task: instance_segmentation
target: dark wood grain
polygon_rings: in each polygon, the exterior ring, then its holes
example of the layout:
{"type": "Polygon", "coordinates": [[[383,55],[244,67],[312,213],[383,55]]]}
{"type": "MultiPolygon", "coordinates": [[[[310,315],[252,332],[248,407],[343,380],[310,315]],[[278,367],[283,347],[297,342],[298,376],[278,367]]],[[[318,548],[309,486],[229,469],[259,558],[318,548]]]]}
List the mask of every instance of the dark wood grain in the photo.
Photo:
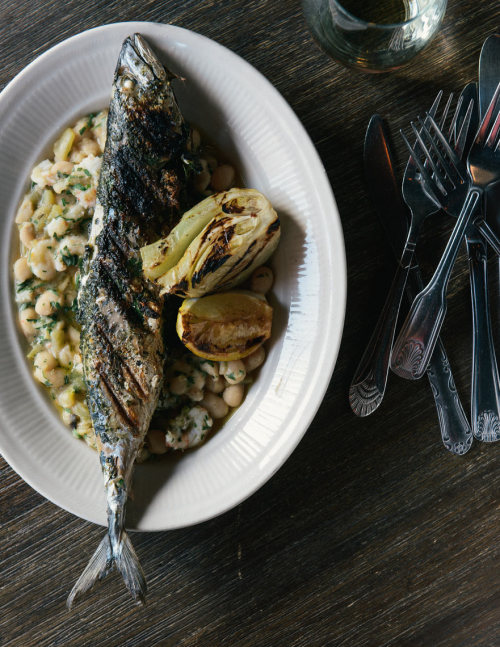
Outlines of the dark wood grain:
{"type": "MultiPolygon", "coordinates": [[[[380,309],[393,269],[390,253],[364,189],[361,155],[365,128],[372,113],[378,111],[388,119],[393,133],[430,105],[437,90],[457,91],[476,77],[481,42],[500,25],[499,1],[450,0],[443,28],[434,43],[402,71],[373,77],[341,68],[319,51],[306,29],[298,3],[267,0],[107,1],[1,0],[0,5],[0,89],[39,54],[68,36],[103,23],[137,19],[168,22],[198,31],[237,52],[268,77],[296,111],[320,153],[333,187],[343,223],[348,266],[348,295],[345,330],[337,366],[322,405],[304,439],[282,469],[251,498],[221,517],[197,526],[171,532],[134,535],[134,542],[148,576],[150,593],[146,608],[135,607],[117,576],[110,576],[69,613],[64,606],[66,595],[101,537],[102,530],[54,506],[31,489],[0,458],[0,644],[4,647],[104,646],[249,647],[492,647],[500,644],[498,445],[476,444],[463,459],[443,450],[432,397],[425,382],[408,383],[391,376],[383,407],[367,419],[356,419],[346,400],[349,383],[380,309]]],[[[471,326],[467,265],[461,256],[452,277],[448,313],[443,333],[457,384],[466,407],[470,406],[471,326]]],[[[443,247],[450,222],[435,219],[425,225],[423,268],[428,274],[443,247]]],[[[499,285],[492,259],[494,318],[498,327],[499,285]]],[[[396,135],[393,140],[402,161],[404,149],[396,135]]]]}

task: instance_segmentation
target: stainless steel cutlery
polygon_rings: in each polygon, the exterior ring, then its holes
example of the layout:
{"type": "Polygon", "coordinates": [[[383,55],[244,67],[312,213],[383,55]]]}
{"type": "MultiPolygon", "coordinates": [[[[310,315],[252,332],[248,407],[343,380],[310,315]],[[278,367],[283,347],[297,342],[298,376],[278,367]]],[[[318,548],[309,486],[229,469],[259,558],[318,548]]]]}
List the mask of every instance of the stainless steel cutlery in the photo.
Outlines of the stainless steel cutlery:
{"type": "Polygon", "coordinates": [[[365,168],[369,190],[396,256],[403,250],[385,305],[351,383],[349,398],[352,410],[359,416],[369,415],[380,405],[386,388],[389,359],[392,370],[403,378],[416,379],[427,373],[433,390],[444,444],[452,453],[465,453],[471,444],[472,434],[481,441],[500,441],[500,383],[489,311],[487,268],[487,254],[489,246],[500,255],[500,34],[485,40],[480,59],[479,94],[475,83],[468,84],[461,94],[449,126],[447,122],[452,99],[451,95],[438,120],[439,94],[425,118],[411,123],[415,144],[404,138],[410,154],[402,186],[402,195],[411,212],[411,218],[405,217],[394,195],[395,183],[389,147],[380,117],[376,114],[370,121],[365,142],[365,168]],[[460,245],[465,238],[469,264],[473,321],[473,361],[471,387],[471,413],[472,433],[458,398],[442,343],[437,339],[446,313],[446,292],[449,279],[460,245]],[[457,219],[441,258],[430,281],[423,289],[414,253],[422,220],[441,210],[457,219]],[[402,295],[408,278],[407,295],[414,301],[394,343],[394,336],[402,295]],[[382,205],[390,206],[390,215],[384,216],[382,205]],[[407,222],[406,242],[402,240],[407,222]]]}

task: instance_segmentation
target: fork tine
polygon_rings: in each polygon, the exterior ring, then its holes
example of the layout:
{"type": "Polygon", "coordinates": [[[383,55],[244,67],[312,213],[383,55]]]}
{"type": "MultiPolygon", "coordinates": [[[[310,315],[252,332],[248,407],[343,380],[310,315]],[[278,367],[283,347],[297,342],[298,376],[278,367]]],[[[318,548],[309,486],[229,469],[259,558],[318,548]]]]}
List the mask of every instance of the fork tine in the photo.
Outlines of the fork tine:
{"type": "Polygon", "coordinates": [[[443,129],[445,124],[446,120],[449,110],[453,97],[453,93],[450,93],[449,97],[445,106],[439,125],[440,129],[443,129]]]}
{"type": "MultiPolygon", "coordinates": [[[[461,174],[460,167],[460,159],[450,146],[447,140],[444,136],[441,131],[432,117],[430,117],[430,122],[437,136],[453,166],[455,172],[462,181],[466,181],[466,177],[461,174]]],[[[429,135],[434,143],[434,138],[429,134],[429,135]]]]}
{"type": "Polygon", "coordinates": [[[455,142],[457,141],[457,137],[456,128],[458,116],[459,116],[463,101],[463,97],[460,95],[448,132],[448,140],[455,142]]]}
{"type": "Polygon", "coordinates": [[[429,114],[433,117],[436,115],[439,104],[443,94],[443,90],[440,90],[437,95],[428,113],[429,114]]]}
{"type": "MultiPolygon", "coordinates": [[[[474,100],[471,100],[468,107],[458,134],[456,138],[454,149],[458,156],[462,158],[465,146],[467,140],[470,123],[474,106],[474,100]]],[[[456,114],[458,114],[458,109],[456,114]]]]}
{"type": "MultiPolygon", "coordinates": [[[[429,114],[433,117],[435,116],[439,107],[440,102],[443,95],[443,91],[439,90],[433,102],[429,111],[429,114]]],[[[418,141],[416,141],[415,144],[415,151],[417,151],[418,150],[417,145],[418,141]]],[[[446,112],[447,111],[447,107],[445,107],[446,112]]],[[[411,160],[408,161],[411,163],[411,160]]]]}
{"type": "Polygon", "coordinates": [[[485,147],[495,147],[495,143],[497,139],[498,133],[500,129],[500,108],[499,110],[494,123],[491,129],[487,139],[485,143],[485,147]]]}
{"type": "Polygon", "coordinates": [[[492,119],[495,112],[495,106],[499,96],[500,96],[500,82],[497,87],[486,112],[481,123],[475,142],[482,145],[485,140],[492,119]]]}
{"type": "MultiPolygon", "coordinates": [[[[423,121],[419,118],[421,125],[421,132],[427,137],[429,144],[438,160],[444,172],[445,177],[451,182],[453,189],[455,185],[453,179],[453,177],[456,173],[453,163],[450,165],[440,150],[436,142],[423,121]]],[[[435,166],[433,166],[434,173],[439,177],[444,174],[435,166]]]]}
{"type": "Polygon", "coordinates": [[[411,156],[409,160],[414,162],[418,168],[421,174],[424,186],[426,191],[437,206],[440,206],[440,202],[436,195],[440,190],[438,186],[427,172],[427,171],[415,152],[402,130],[400,132],[411,156]]]}
{"type": "MultiPolygon", "coordinates": [[[[441,178],[442,174],[433,160],[432,155],[422,137],[422,132],[425,127],[420,119],[421,129],[419,132],[414,123],[415,122],[411,122],[411,126],[417,138],[417,140],[426,158],[424,164],[426,168],[429,166],[431,167],[433,173],[433,177],[434,181],[438,184],[443,194],[446,195],[447,192],[445,187],[441,178]]],[[[433,143],[431,140],[431,147],[433,147],[433,143]]]]}

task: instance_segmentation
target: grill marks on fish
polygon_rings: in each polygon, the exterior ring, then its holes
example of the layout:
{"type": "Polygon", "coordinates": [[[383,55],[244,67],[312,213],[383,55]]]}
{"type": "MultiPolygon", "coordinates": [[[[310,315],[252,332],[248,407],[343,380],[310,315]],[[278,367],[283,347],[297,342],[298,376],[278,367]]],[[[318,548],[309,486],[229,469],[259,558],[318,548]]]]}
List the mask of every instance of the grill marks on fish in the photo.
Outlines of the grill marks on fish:
{"type": "Polygon", "coordinates": [[[173,75],[164,69],[139,34],[124,41],[116,70],[108,119],[108,133],[97,194],[99,205],[95,215],[92,229],[95,233],[85,258],[78,298],[80,321],[82,325],[81,344],[89,408],[95,432],[106,489],[108,508],[108,532],[70,594],[67,602],[70,607],[75,596],[89,588],[115,564],[135,599],[143,601],[146,591],[146,582],[136,555],[123,526],[125,507],[134,461],[141,447],[158,399],[163,371],[162,310],[158,288],[143,277],[141,272],[140,247],[167,233],[178,220],[185,201],[183,161],[188,131],[184,124],[169,82],[173,75]]]}

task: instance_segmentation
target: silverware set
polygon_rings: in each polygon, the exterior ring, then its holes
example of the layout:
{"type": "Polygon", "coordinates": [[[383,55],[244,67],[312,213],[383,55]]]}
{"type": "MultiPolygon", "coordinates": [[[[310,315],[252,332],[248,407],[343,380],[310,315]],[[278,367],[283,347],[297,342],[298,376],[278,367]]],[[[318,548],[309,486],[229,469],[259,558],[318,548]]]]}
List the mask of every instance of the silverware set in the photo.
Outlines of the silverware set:
{"type": "Polygon", "coordinates": [[[491,328],[487,282],[487,245],[500,254],[500,181],[500,34],[486,39],[481,52],[479,71],[479,99],[476,83],[469,83],[461,93],[448,127],[447,123],[452,101],[451,95],[438,117],[442,95],[441,91],[425,116],[411,123],[413,144],[402,134],[410,155],[405,171],[401,194],[407,209],[403,206],[397,187],[388,140],[381,118],[376,114],[370,122],[365,141],[365,168],[368,187],[396,256],[400,256],[395,276],[379,319],[351,383],[349,398],[352,409],[359,416],[369,415],[381,404],[385,392],[389,368],[401,377],[414,380],[427,374],[433,391],[443,443],[453,454],[464,454],[472,445],[472,436],[484,442],[500,441],[500,382],[491,328]],[[446,293],[450,275],[460,247],[465,239],[469,264],[473,323],[473,360],[471,396],[471,427],[468,422],[456,390],[445,350],[439,336],[446,312],[446,293]],[[415,252],[421,226],[425,219],[441,211],[457,219],[442,256],[430,281],[423,288],[415,252]],[[396,324],[405,286],[411,307],[395,341],[396,324]]]}

